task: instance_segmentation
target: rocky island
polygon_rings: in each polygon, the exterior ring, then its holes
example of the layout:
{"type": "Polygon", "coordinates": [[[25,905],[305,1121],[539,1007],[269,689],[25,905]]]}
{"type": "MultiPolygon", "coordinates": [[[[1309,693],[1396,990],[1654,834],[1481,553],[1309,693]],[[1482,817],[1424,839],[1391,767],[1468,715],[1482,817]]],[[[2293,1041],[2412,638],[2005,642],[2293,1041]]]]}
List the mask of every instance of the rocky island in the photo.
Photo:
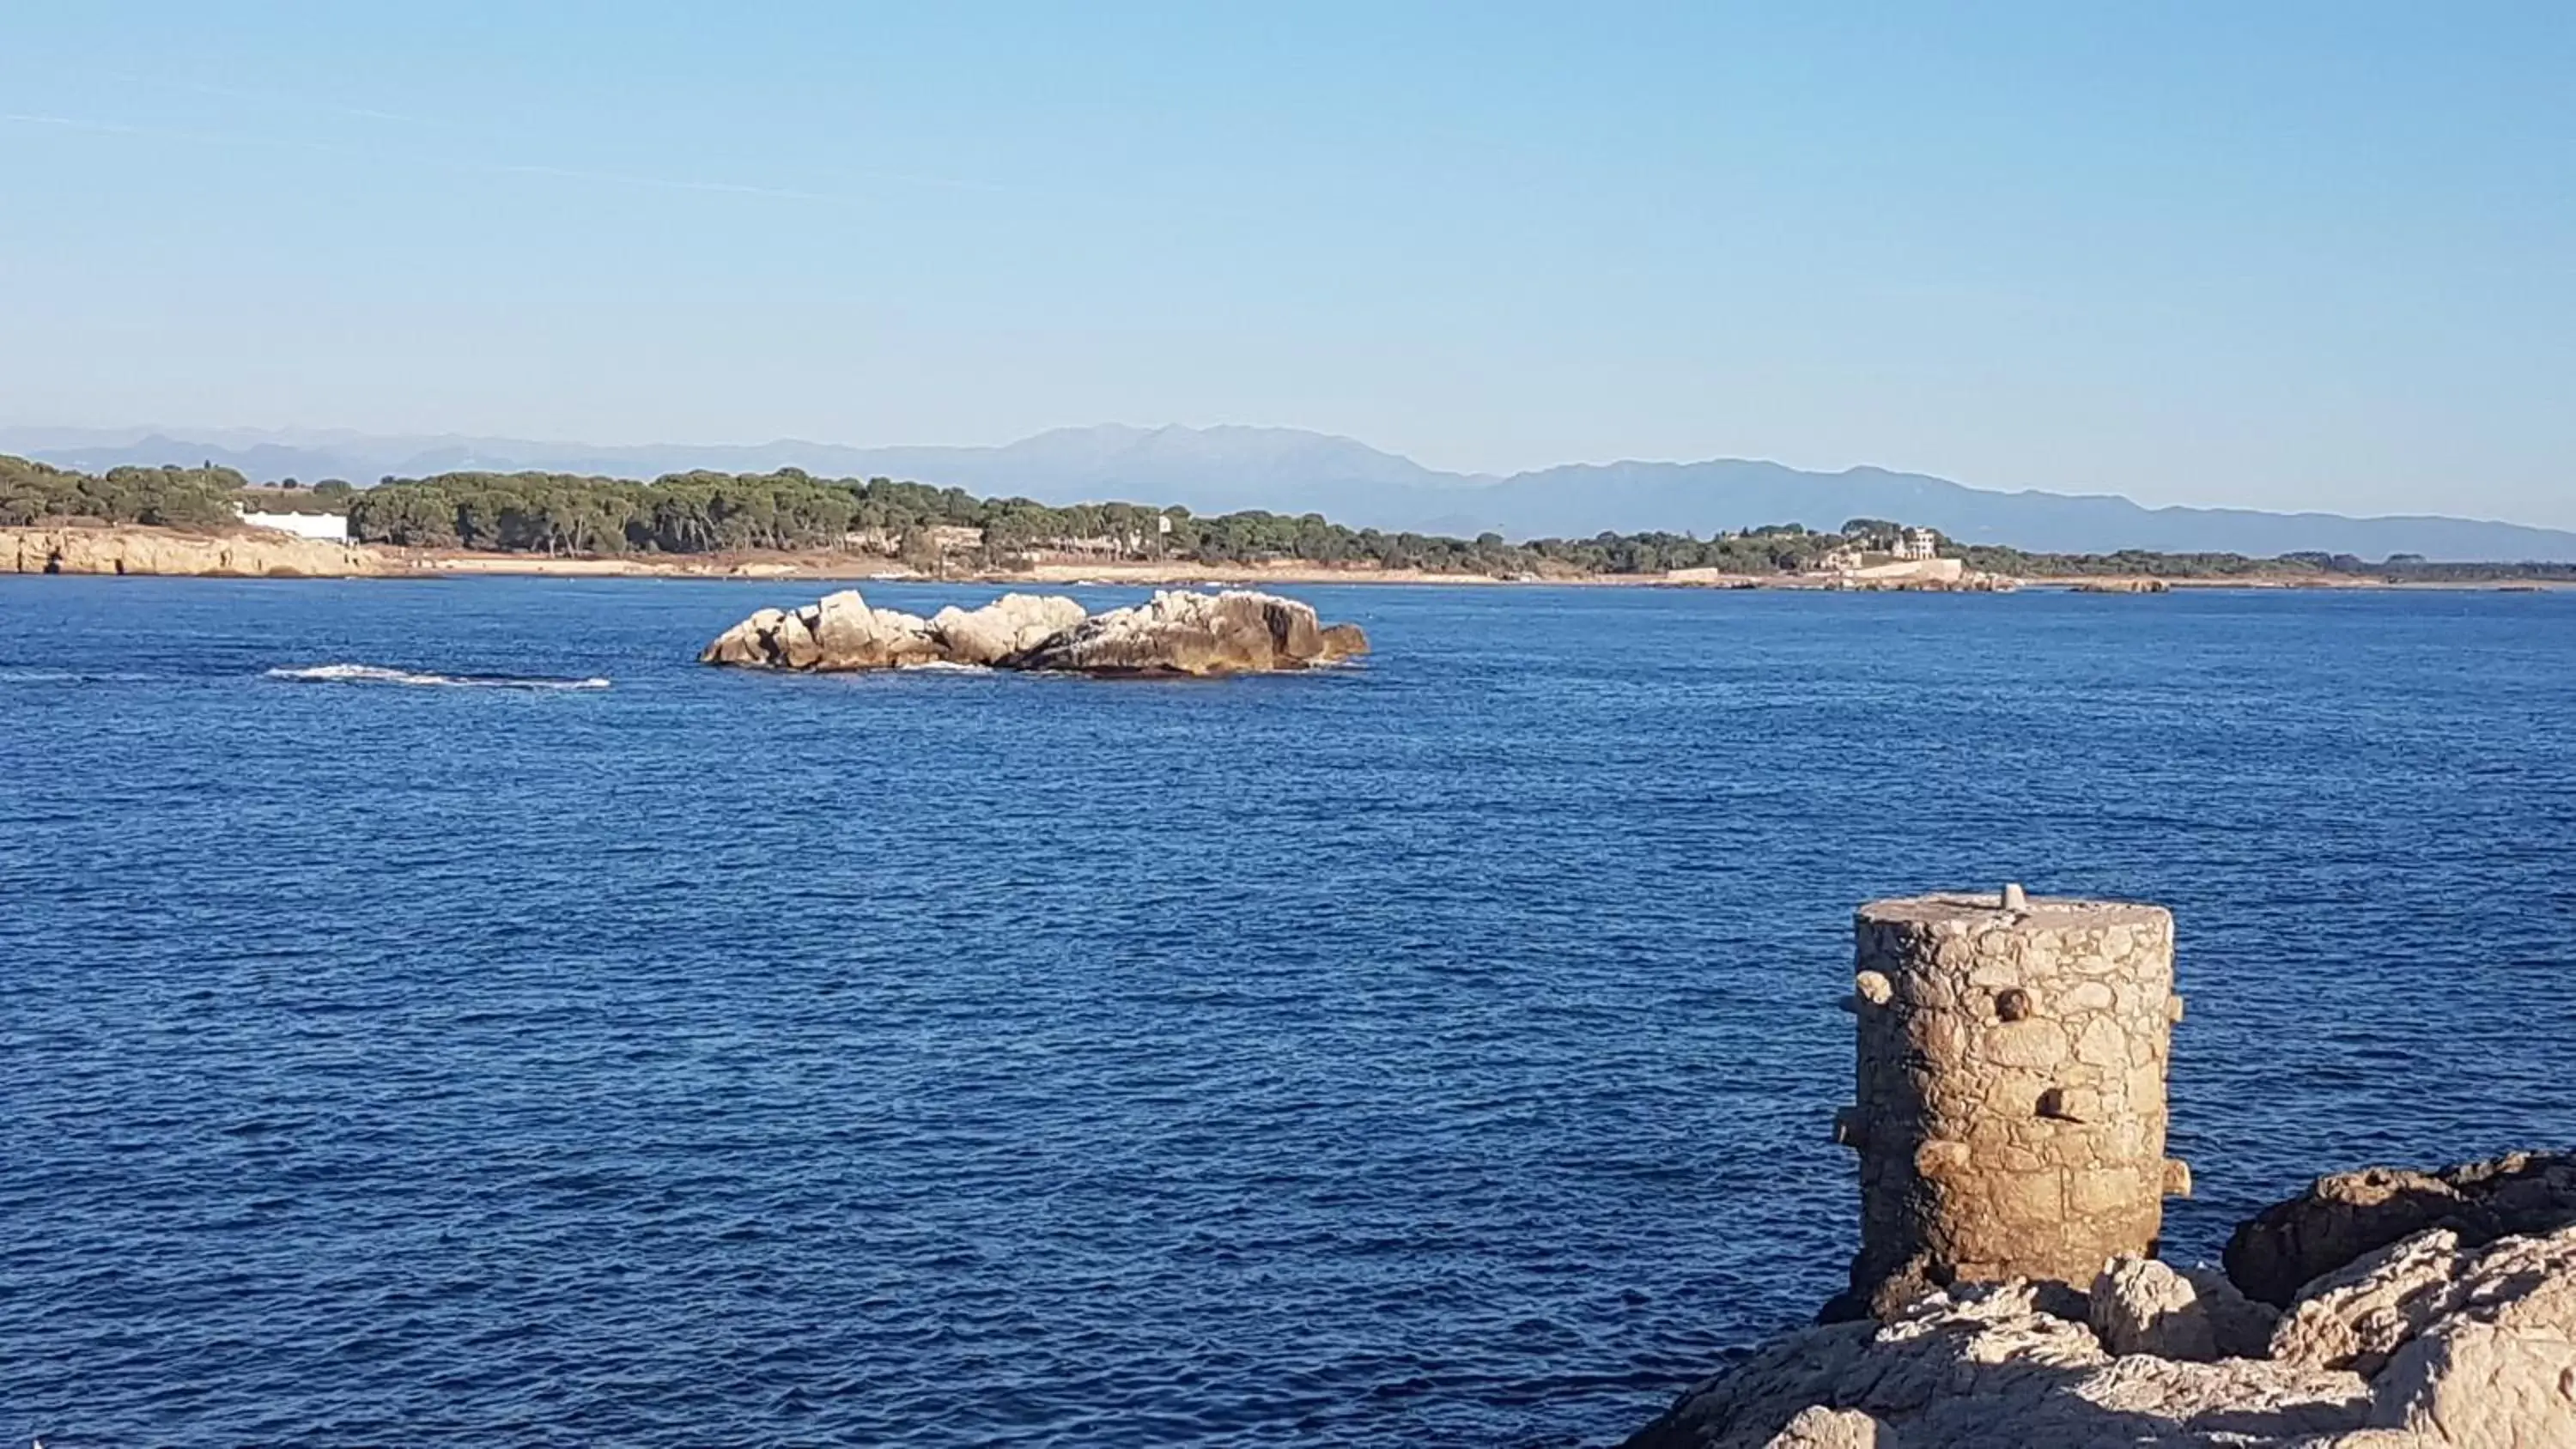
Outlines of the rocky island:
{"type": "Polygon", "coordinates": [[[1258,592],[1159,591],[1145,604],[1092,616],[1071,597],[1009,594],[976,610],[945,608],[931,618],[869,606],[857,590],[842,590],[799,610],[762,609],[718,637],[698,657],[706,664],[822,672],[861,671],[943,664],[1112,676],[1214,676],[1299,670],[1333,664],[1368,652],[1367,638],[1355,624],[1322,625],[1314,608],[1301,602],[1258,592]]]}
{"type": "Polygon", "coordinates": [[[2380,1168],[2325,1177],[2236,1227],[2218,1269],[2172,1266],[2155,1257],[2162,1198],[2190,1192],[2190,1170],[2163,1157],[2167,1045],[2183,999],[2172,992],[2172,917],[2152,905],[2035,899],[2012,886],[1997,894],[1877,902],[1857,914],[1858,1102],[1837,1117],[1835,1137],[1861,1154],[1862,1224],[1850,1291],[1826,1306],[1818,1325],[1774,1338],[1688,1392],[1625,1449],[1968,1449],[1979,1447],[2298,1445],[2303,1449],[2576,1449],[2576,1153],[2531,1153],[2430,1172],[2380,1168]]]}

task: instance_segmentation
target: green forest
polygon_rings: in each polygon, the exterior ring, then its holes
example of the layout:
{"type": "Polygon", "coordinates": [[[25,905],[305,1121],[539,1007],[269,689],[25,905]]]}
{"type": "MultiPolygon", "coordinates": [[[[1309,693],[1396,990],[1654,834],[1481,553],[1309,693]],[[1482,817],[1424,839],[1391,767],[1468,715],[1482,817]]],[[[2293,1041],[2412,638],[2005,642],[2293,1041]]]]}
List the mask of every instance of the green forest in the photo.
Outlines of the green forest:
{"type": "MultiPolygon", "coordinates": [[[[255,487],[238,471],[221,467],[120,467],[97,476],[0,454],[0,527],[75,520],[203,529],[232,525],[236,502],[256,511],[346,512],[353,539],[390,546],[595,556],[767,550],[871,552],[923,570],[1009,571],[1043,556],[1227,564],[1279,561],[1498,576],[1650,575],[1685,568],[1763,575],[1801,570],[1834,548],[1883,546],[1902,530],[1896,521],[1854,518],[1832,533],[1789,523],[1712,536],[1659,532],[1511,542],[1491,532],[1474,539],[1346,527],[1320,516],[1247,511],[1201,517],[1182,509],[1113,502],[1058,507],[888,479],[819,479],[792,468],[761,474],[681,473],[646,482],[570,474],[457,472],[357,489],[340,480],[255,487]]],[[[2231,554],[2053,554],[1943,540],[1939,550],[1978,570],[2022,577],[2143,575],[2205,579],[2281,577],[2323,572],[2422,581],[2576,577],[2572,565],[2439,564],[2302,553],[2267,559],[2231,554]]]]}
{"type": "Polygon", "coordinates": [[[199,529],[226,526],[236,521],[231,505],[248,481],[231,468],[121,467],[95,476],[0,454],[0,526],[20,526],[43,522],[81,520],[199,529]]]}
{"type": "Polygon", "coordinates": [[[990,498],[886,478],[824,480],[790,469],[764,474],[687,473],[645,483],[550,474],[458,474],[389,482],[355,496],[349,508],[354,537],[398,545],[594,554],[874,548],[914,564],[948,562],[971,568],[1008,569],[1045,554],[1136,560],[1177,559],[1216,564],[1278,560],[1465,573],[1659,572],[1667,568],[1740,564],[1764,571],[1790,566],[1826,546],[1807,534],[1719,544],[1666,533],[1510,544],[1494,533],[1473,540],[1345,527],[1314,513],[1294,516],[1253,511],[1199,517],[1184,509],[1115,502],[1054,507],[1023,498],[990,498]]]}

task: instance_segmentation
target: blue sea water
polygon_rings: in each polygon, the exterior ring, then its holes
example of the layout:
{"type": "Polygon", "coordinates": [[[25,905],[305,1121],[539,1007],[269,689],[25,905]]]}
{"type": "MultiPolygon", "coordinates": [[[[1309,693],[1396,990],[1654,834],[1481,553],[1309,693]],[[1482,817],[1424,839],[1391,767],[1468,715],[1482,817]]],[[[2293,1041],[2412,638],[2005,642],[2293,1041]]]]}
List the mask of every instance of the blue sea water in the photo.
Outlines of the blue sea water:
{"type": "MultiPolygon", "coordinates": [[[[1362,669],[1193,686],[948,673],[813,678],[710,671],[688,661],[719,628],[810,588],[660,581],[303,582],[0,578],[0,1439],[51,1444],[1581,1445],[1616,1441],[1734,1345],[1802,1319],[1837,1286],[1854,1235],[1853,1175],[1826,1126],[1849,1089],[1849,910],[1875,895],[1995,884],[2149,898],[2177,910],[2189,1014],[2176,1043],[2174,1135],[2202,1190],[2170,1216],[2168,1255],[2210,1258],[2232,1220],[2322,1169],[2576,1141],[2576,595],[2198,592],[2157,598],[1776,595],[1619,589],[1317,588],[1303,592],[1378,641],[1362,669]]],[[[923,609],[979,591],[886,586],[876,602],[923,609]]]]}

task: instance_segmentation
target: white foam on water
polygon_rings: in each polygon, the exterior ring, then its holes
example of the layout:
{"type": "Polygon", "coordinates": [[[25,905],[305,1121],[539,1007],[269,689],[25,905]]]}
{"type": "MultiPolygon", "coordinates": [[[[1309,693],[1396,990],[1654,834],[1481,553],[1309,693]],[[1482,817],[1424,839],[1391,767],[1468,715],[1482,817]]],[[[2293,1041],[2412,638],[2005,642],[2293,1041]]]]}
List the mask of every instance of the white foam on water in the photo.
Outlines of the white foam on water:
{"type": "Polygon", "coordinates": [[[609,688],[612,682],[605,677],[567,678],[417,672],[357,663],[337,663],[314,666],[270,668],[264,677],[295,682],[377,684],[423,687],[494,688],[546,691],[600,690],[609,688]]]}
{"type": "Polygon", "coordinates": [[[931,660],[897,666],[904,672],[947,672],[973,674],[989,674],[995,672],[990,666],[943,660],[931,660]]]}

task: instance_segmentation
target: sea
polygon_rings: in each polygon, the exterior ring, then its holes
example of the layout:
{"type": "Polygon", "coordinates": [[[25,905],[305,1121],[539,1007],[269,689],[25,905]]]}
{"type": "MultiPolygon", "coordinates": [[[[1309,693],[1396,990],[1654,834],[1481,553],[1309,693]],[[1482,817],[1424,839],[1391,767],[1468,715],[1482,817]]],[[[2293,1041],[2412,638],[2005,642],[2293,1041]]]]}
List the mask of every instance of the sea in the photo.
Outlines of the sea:
{"type": "MultiPolygon", "coordinates": [[[[0,577],[0,1445],[1612,1445],[1743,1345],[1806,1320],[1841,1283],[1857,1230],[1853,1162],[1828,1136],[1852,1080],[1851,910],[1877,896],[2001,886],[2162,902],[2180,922],[2172,1150],[2193,1163],[2199,1195],[2170,1207],[2166,1256],[2214,1260],[2232,1222],[2323,1171],[2576,1143],[2576,593],[2195,590],[2157,597],[1802,594],[1619,587],[1310,587],[1294,591],[1376,641],[1358,667],[1224,682],[1116,682],[957,671],[810,678],[698,667],[695,651],[753,608],[813,598],[802,583],[580,579],[281,581],[0,577]]],[[[994,588],[869,584],[872,603],[926,611],[994,588]]],[[[1142,592],[1079,588],[1095,609],[1142,592]]]]}

